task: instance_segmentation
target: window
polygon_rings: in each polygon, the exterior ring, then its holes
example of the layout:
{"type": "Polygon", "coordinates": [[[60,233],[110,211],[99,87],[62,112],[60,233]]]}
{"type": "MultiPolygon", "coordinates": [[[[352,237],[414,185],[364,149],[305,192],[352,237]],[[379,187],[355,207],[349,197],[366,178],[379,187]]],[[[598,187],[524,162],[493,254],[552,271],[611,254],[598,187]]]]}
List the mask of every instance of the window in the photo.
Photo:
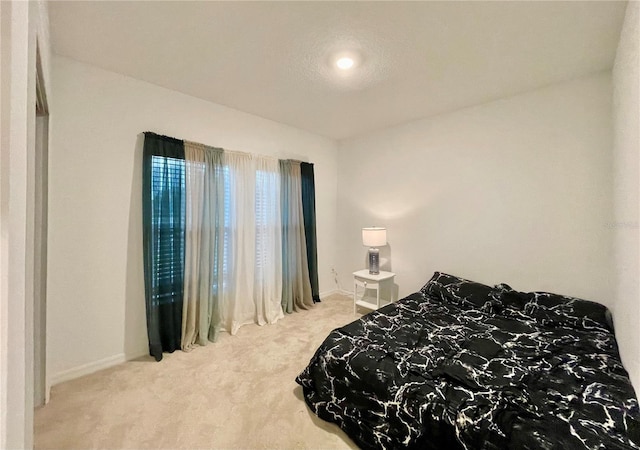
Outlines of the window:
{"type": "Polygon", "coordinates": [[[156,275],[153,279],[154,301],[158,304],[170,302],[177,298],[181,298],[181,292],[183,291],[185,212],[184,192],[185,188],[185,169],[184,160],[157,156],[152,156],[151,188],[152,230],[151,240],[154,271],[156,275]]]}
{"type": "MultiPolygon", "coordinates": [[[[182,292],[185,250],[186,215],[186,177],[205,177],[205,164],[190,163],[188,172],[184,160],[159,156],[152,156],[152,169],[151,189],[152,193],[152,234],[154,271],[158,275],[154,279],[155,300],[160,304],[176,298],[176,293],[182,292]]],[[[276,168],[272,170],[255,170],[255,268],[267,268],[272,262],[274,251],[280,252],[281,219],[280,214],[280,176],[276,168]]],[[[219,280],[225,287],[229,281],[235,258],[232,241],[237,238],[237,211],[247,205],[239,204],[234,195],[236,184],[242,182],[238,174],[227,165],[216,167],[215,177],[221,180],[223,209],[219,223],[210,225],[222,227],[221,240],[220,244],[222,252],[215,252],[213,259],[213,273],[218,273],[218,268],[221,263],[222,280],[216,276],[212,277],[212,285],[214,292],[218,290],[219,280]]],[[[255,271],[256,282],[260,282],[265,275],[264,269],[255,271]]]]}

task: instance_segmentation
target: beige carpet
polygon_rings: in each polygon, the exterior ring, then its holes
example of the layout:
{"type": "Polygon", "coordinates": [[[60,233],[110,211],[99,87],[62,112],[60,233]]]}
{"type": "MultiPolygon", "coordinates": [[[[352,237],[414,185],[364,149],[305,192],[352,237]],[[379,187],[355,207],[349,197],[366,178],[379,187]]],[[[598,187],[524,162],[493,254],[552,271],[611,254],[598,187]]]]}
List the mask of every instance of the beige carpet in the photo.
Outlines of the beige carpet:
{"type": "Polygon", "coordinates": [[[289,315],[274,325],[242,327],[236,336],[222,335],[217,343],[197,348],[188,354],[180,351],[165,355],[163,361],[157,363],[150,358],[133,361],[53,387],[49,404],[35,412],[35,448],[68,448],[234,448],[251,449],[358,448],[336,425],[321,421],[304,404],[301,388],[293,380],[306,365],[316,349],[331,330],[355,320],[352,300],[346,296],[332,295],[310,310],[289,315]]]}

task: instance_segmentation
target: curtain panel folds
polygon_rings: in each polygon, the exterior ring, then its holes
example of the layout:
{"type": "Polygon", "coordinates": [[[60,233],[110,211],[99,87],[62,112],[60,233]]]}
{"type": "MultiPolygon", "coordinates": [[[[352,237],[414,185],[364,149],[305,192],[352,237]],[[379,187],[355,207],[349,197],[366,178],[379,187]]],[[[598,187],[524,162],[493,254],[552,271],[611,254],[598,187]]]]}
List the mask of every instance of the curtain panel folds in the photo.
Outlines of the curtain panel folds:
{"type": "Polygon", "coordinates": [[[222,294],[220,305],[220,314],[221,318],[220,329],[235,334],[242,325],[252,323],[256,316],[253,297],[255,241],[255,172],[251,155],[237,152],[224,152],[223,157],[224,170],[225,208],[224,219],[223,266],[222,294]]]}
{"type": "Polygon", "coordinates": [[[259,325],[272,324],[284,316],[281,303],[283,284],[282,259],[282,227],[280,198],[281,194],[281,183],[278,159],[259,157],[256,160],[255,220],[255,262],[254,289],[253,293],[256,310],[256,320],[259,325]]]}
{"type": "Polygon", "coordinates": [[[234,152],[146,132],[143,153],[143,238],[145,290],[149,352],[159,362],[164,351],[172,352],[179,348],[186,351],[215,340],[220,330],[235,334],[242,325],[252,323],[261,325],[274,323],[287,313],[308,308],[318,301],[317,258],[313,164],[234,152]]]}
{"type": "Polygon", "coordinates": [[[286,314],[301,309],[308,309],[313,303],[307,258],[307,254],[302,203],[300,161],[280,160],[281,189],[282,229],[283,290],[282,295],[282,308],[286,314]]]}
{"type": "Polygon", "coordinates": [[[304,224],[304,228],[308,268],[310,280],[313,302],[320,302],[318,278],[317,249],[316,226],[315,195],[314,165],[311,163],[301,162],[300,166],[301,170],[301,193],[304,224]]]}
{"type": "Polygon", "coordinates": [[[158,135],[147,132],[144,140],[143,157],[143,237],[145,296],[149,352],[157,361],[161,361],[163,351],[172,352],[180,347],[183,300],[184,268],[185,199],[184,160],[184,146],[181,140],[158,135]]]}
{"type": "Polygon", "coordinates": [[[215,341],[219,327],[220,320],[219,305],[222,275],[222,261],[224,210],[224,198],[222,149],[210,147],[185,141],[186,209],[185,264],[185,280],[181,346],[183,350],[190,351],[196,344],[206,345],[207,341],[215,341]]]}

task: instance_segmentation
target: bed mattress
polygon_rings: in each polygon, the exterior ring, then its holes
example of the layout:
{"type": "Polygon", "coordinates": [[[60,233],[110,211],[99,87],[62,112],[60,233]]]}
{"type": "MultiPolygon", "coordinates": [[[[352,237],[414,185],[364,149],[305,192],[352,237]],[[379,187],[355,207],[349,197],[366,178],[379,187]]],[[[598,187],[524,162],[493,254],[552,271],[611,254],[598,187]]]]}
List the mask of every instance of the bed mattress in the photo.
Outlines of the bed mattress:
{"type": "Polygon", "coordinates": [[[493,288],[437,272],[422,290],[333,331],[316,351],[309,364],[295,380],[302,386],[307,404],[322,419],[336,423],[362,448],[505,449],[640,449],[640,428],[638,402],[620,358],[608,311],[596,303],[544,293],[518,293],[504,284],[493,288]]]}

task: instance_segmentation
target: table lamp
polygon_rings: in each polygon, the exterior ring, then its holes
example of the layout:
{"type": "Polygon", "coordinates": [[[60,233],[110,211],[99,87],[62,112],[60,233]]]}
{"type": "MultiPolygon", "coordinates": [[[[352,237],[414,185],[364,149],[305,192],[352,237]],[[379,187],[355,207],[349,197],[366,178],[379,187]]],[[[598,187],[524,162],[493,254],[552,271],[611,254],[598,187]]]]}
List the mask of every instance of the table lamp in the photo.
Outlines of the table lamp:
{"type": "Polygon", "coordinates": [[[362,237],[363,245],[369,247],[369,274],[375,275],[379,274],[379,251],[377,247],[383,246],[387,244],[386,232],[386,228],[382,227],[366,227],[362,229],[362,237]]]}

